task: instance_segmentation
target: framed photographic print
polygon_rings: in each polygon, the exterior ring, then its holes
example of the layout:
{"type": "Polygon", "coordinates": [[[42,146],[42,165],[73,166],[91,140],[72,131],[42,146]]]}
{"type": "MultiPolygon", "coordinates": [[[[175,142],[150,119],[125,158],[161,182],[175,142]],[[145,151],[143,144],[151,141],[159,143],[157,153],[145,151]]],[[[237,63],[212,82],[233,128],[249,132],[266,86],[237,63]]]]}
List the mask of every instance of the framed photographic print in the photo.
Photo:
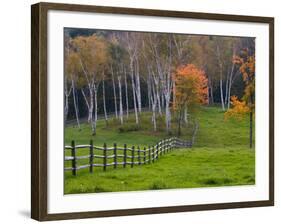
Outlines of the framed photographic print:
{"type": "Polygon", "coordinates": [[[131,215],[264,206],[273,206],[274,199],[274,18],[262,17],[171,11],[48,3],[39,3],[32,6],[32,190],[32,218],[42,221],[49,220],[131,215]]]}

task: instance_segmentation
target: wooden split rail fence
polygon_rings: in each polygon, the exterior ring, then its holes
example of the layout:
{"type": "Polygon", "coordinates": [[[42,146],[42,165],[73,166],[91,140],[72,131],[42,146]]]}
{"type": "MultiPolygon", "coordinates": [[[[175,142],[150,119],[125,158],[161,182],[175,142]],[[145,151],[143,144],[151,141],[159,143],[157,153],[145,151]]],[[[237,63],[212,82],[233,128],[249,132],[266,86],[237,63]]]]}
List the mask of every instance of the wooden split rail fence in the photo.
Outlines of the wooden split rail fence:
{"type": "Polygon", "coordinates": [[[119,166],[125,168],[128,166],[132,167],[141,165],[154,163],[158,158],[176,148],[191,148],[193,143],[194,143],[195,135],[199,126],[196,124],[191,141],[181,139],[174,137],[164,139],[159,142],[154,146],[145,147],[142,149],[139,147],[132,146],[130,149],[125,143],[123,147],[119,147],[115,143],[113,147],[108,147],[105,143],[103,147],[95,146],[91,140],[89,145],[75,145],[75,141],[72,141],[71,146],[65,146],[65,150],[71,150],[71,156],[65,156],[65,161],[71,161],[71,167],[65,167],[65,171],[72,171],[72,175],[77,176],[77,170],[84,169],[89,169],[89,173],[93,173],[95,167],[102,167],[103,171],[106,171],[108,167],[112,166],[115,170],[119,166]],[[89,154],[87,155],[77,156],[76,154],[78,149],[88,149],[89,154]],[[76,165],[78,160],[88,160],[87,164],[81,165],[76,165]],[[97,158],[101,162],[96,163],[97,158]],[[111,162],[107,161],[109,160],[114,160],[111,162]]]}

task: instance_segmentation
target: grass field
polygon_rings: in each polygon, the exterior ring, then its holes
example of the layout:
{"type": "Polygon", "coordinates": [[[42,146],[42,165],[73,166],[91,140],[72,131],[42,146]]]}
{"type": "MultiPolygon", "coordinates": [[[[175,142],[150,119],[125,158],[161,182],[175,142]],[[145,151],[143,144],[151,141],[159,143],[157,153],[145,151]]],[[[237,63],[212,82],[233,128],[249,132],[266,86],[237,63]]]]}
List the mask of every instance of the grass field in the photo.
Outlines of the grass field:
{"type": "MultiPolygon", "coordinates": [[[[87,169],[79,170],[76,177],[72,176],[70,172],[65,172],[65,194],[78,193],[122,191],[162,189],[181,188],[204,187],[221,186],[250,185],[255,183],[255,150],[249,148],[249,128],[248,118],[241,121],[232,120],[224,121],[224,115],[219,108],[213,107],[203,107],[196,113],[199,123],[199,129],[196,138],[196,142],[192,149],[176,149],[163,156],[153,164],[148,164],[132,168],[128,167],[124,169],[120,167],[116,169],[110,168],[105,172],[97,169],[91,174],[87,169]]],[[[105,141],[109,146],[116,142],[118,145],[126,143],[129,147],[133,145],[142,147],[144,146],[153,145],[163,138],[167,137],[164,131],[164,125],[160,126],[160,131],[156,133],[149,130],[149,117],[144,116],[142,119],[142,127],[136,131],[128,131],[131,127],[133,120],[128,122],[130,124],[124,127],[125,131],[119,127],[118,122],[114,120],[110,121],[109,125],[106,129],[103,120],[98,122],[97,131],[97,136],[91,136],[90,128],[84,124],[81,131],[76,128],[70,126],[65,129],[65,142],[68,146],[71,140],[75,140],[77,144],[87,144],[91,138],[96,145],[102,146],[105,141]]],[[[189,138],[191,130],[186,127],[182,138],[189,138]]],[[[86,155],[88,151],[79,150],[78,155],[86,155]]],[[[160,120],[159,124],[164,124],[160,120]]],[[[70,166],[67,162],[65,166],[70,166]]],[[[81,163],[86,162],[82,160],[81,163]]]]}

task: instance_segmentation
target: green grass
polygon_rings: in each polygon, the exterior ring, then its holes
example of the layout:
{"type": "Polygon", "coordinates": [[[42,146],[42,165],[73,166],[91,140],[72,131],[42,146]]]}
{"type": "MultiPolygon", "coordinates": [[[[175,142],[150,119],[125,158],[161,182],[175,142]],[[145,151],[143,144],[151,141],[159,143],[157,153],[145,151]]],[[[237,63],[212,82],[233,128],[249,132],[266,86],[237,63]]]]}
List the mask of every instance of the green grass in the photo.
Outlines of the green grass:
{"type": "MultiPolygon", "coordinates": [[[[119,167],[115,170],[111,167],[105,172],[98,168],[94,168],[94,173],[91,174],[87,169],[79,170],[76,177],[72,176],[70,172],[65,172],[65,194],[78,193],[124,191],[149,190],[155,190],[177,188],[187,188],[221,186],[248,185],[255,184],[255,153],[254,149],[249,149],[249,125],[247,117],[241,121],[232,120],[224,121],[224,114],[220,109],[213,107],[203,107],[196,113],[199,121],[199,129],[196,139],[196,143],[192,149],[177,149],[161,157],[155,163],[125,168],[119,167]]],[[[142,125],[138,131],[120,132],[118,121],[111,120],[109,125],[106,129],[103,121],[98,121],[97,136],[92,136],[88,125],[83,125],[81,132],[77,128],[67,127],[65,131],[65,143],[70,144],[71,139],[75,139],[77,144],[87,144],[91,138],[96,145],[102,146],[105,141],[109,145],[116,143],[122,146],[125,142],[129,146],[133,145],[142,147],[154,144],[167,136],[164,130],[164,122],[159,121],[160,131],[156,133],[150,130],[150,122],[147,113],[142,119],[142,125]]],[[[190,129],[185,127],[183,139],[190,136],[190,129]]],[[[88,154],[88,150],[79,150],[78,155],[88,154]]],[[[133,123],[133,118],[130,117],[129,124],[133,123]]],[[[88,162],[81,160],[80,164],[88,162]]],[[[67,167],[71,163],[66,163],[67,167]]]]}

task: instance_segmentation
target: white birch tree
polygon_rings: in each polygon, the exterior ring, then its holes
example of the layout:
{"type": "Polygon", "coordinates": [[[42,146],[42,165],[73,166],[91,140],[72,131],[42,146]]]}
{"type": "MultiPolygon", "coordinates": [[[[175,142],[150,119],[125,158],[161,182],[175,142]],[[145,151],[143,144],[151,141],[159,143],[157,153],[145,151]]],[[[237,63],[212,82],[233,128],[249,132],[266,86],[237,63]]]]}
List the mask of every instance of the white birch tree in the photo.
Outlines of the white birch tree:
{"type": "Polygon", "coordinates": [[[82,93],[86,103],[88,110],[88,120],[91,125],[92,131],[93,136],[96,134],[97,112],[98,109],[97,100],[98,87],[100,82],[102,79],[102,72],[104,71],[107,58],[107,47],[105,42],[102,38],[95,35],[86,37],[80,36],[76,37],[73,41],[73,45],[78,55],[81,68],[83,74],[83,78],[85,86],[82,90],[82,93]]]}

